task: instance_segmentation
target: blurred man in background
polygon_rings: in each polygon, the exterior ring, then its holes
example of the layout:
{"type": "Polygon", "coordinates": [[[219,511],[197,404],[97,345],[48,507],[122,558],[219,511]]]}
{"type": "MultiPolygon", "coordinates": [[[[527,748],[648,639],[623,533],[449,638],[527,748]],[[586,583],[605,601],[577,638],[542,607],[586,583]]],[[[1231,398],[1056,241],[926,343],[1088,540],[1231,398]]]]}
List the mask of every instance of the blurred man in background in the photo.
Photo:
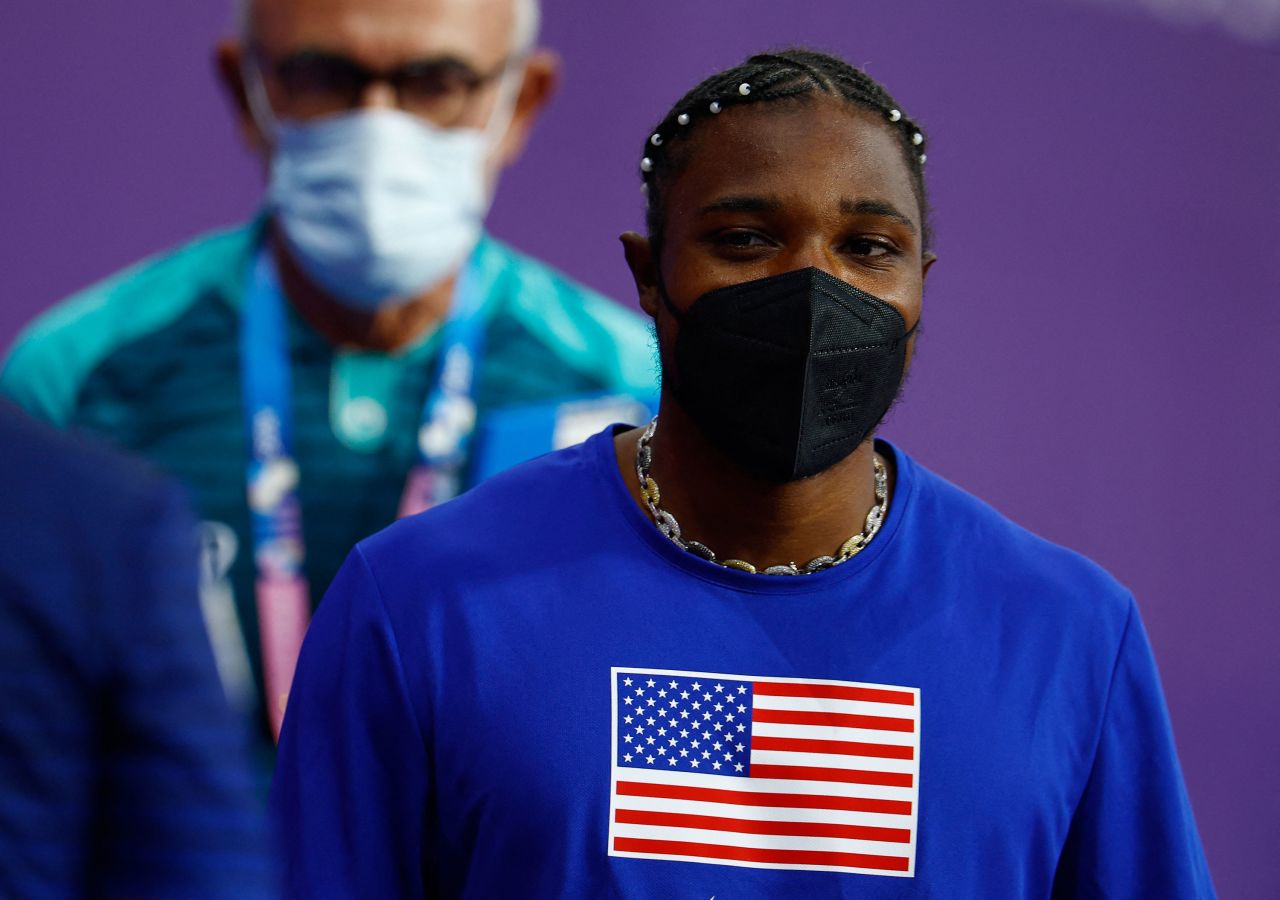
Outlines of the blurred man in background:
{"type": "Polygon", "coordinates": [[[258,802],[254,796],[246,729],[232,713],[220,686],[198,602],[194,527],[176,489],[100,450],[83,447],[0,402],[0,679],[4,684],[0,726],[0,897],[278,897],[258,802]]]}
{"type": "Polygon", "coordinates": [[[601,395],[648,394],[654,387],[647,332],[636,316],[485,235],[482,227],[500,172],[518,156],[557,79],[557,58],[536,46],[538,0],[252,0],[243,7],[240,36],[218,46],[217,63],[247,143],[263,155],[270,171],[264,212],[249,225],[210,235],[125,271],[55,308],[20,336],[0,377],[0,388],[30,412],[59,425],[101,433],[178,475],[194,491],[204,522],[203,598],[221,674],[233,695],[276,730],[309,614],[352,544],[396,518],[442,502],[501,465],[542,452],[598,429],[599,419],[638,418],[598,404],[601,395]]]}

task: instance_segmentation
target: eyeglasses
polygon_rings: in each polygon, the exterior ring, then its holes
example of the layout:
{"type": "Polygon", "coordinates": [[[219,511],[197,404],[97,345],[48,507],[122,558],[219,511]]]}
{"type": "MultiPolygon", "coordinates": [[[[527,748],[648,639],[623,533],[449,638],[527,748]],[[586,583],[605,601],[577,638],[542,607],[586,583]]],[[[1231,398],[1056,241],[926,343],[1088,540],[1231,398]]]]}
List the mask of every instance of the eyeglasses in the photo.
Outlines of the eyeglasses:
{"type": "Polygon", "coordinates": [[[392,87],[400,109],[442,126],[453,126],[463,119],[477,90],[502,76],[511,61],[506,60],[489,72],[479,73],[462,61],[446,58],[411,62],[389,70],[377,71],[341,55],[309,50],[296,53],[272,63],[261,53],[257,57],[264,61],[263,70],[272,74],[280,89],[285,107],[276,111],[289,118],[312,119],[347,111],[358,107],[372,82],[383,82],[392,87]]]}

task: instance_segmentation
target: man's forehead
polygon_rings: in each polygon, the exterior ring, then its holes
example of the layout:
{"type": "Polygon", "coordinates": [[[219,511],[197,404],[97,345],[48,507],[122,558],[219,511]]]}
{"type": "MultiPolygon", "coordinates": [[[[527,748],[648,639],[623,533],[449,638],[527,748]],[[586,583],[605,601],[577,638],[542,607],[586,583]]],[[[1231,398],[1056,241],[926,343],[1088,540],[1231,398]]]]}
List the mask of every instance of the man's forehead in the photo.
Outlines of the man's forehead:
{"type": "Polygon", "coordinates": [[[690,136],[694,146],[681,149],[688,155],[684,172],[672,185],[672,196],[707,195],[755,196],[759,195],[828,194],[837,205],[843,197],[887,197],[903,210],[916,207],[915,194],[897,136],[880,117],[857,106],[821,94],[801,101],[749,104],[729,110],[707,122],[690,136]]]}
{"type": "Polygon", "coordinates": [[[272,54],[284,54],[308,47],[338,52],[374,66],[384,66],[419,58],[449,55],[486,67],[503,59],[511,50],[516,0],[246,0],[251,4],[249,21],[254,35],[272,54]]]}

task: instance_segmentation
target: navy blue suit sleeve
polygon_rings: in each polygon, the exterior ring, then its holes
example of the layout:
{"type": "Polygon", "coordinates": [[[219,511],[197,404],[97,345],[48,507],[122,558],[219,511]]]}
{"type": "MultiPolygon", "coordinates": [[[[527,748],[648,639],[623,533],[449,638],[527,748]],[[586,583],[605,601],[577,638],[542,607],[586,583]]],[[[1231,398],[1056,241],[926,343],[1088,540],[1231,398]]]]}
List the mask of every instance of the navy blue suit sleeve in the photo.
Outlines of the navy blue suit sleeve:
{"type": "Polygon", "coordinates": [[[307,633],[290,693],[271,793],[271,812],[283,841],[288,896],[294,897],[412,897],[424,894],[423,860],[428,783],[426,741],[411,699],[396,636],[373,574],[358,546],[349,556],[325,596],[307,633]]]}
{"type": "Polygon", "coordinates": [[[1215,897],[1175,750],[1170,720],[1162,693],[1151,647],[1136,608],[1131,603],[1129,619],[1119,650],[1090,777],[1076,811],[1055,879],[1055,898],[1178,898],[1184,900],[1215,897]]]}
{"type": "Polygon", "coordinates": [[[228,706],[219,682],[197,597],[196,529],[176,491],[164,489],[144,498],[116,524],[121,536],[118,582],[103,595],[101,639],[115,641],[109,657],[116,661],[102,719],[103,773],[101,799],[104,819],[99,848],[105,893],[125,896],[278,897],[260,801],[254,797],[247,731],[228,706]]]}
{"type": "Polygon", "coordinates": [[[72,439],[0,406],[0,681],[4,685],[0,722],[0,897],[45,897],[248,898],[277,896],[261,801],[253,790],[246,725],[228,707],[216,672],[198,600],[195,527],[178,488],[99,446],[72,439]]]}

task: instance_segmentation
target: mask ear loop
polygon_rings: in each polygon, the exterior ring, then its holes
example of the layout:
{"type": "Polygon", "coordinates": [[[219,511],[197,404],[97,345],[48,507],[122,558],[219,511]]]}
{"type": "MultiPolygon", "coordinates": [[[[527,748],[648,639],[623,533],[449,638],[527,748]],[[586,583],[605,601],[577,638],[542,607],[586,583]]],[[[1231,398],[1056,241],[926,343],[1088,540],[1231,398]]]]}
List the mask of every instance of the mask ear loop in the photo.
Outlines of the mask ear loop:
{"type": "Polygon", "coordinates": [[[687,313],[676,308],[670,298],[665,286],[665,281],[659,268],[657,271],[657,288],[659,296],[667,310],[677,322],[683,324],[687,317],[687,313]]]}
{"type": "Polygon", "coordinates": [[[532,24],[522,19],[521,13],[528,11],[528,7],[518,0],[516,14],[513,18],[511,36],[512,50],[500,76],[498,99],[483,130],[487,144],[492,150],[501,141],[514,118],[515,105],[523,82],[525,64],[536,43],[537,35],[537,22],[536,5],[532,24]]]}
{"type": "Polygon", "coordinates": [[[493,109],[482,131],[487,145],[492,149],[501,141],[514,118],[515,107],[523,80],[526,54],[521,54],[508,62],[499,78],[498,95],[493,109]]]}
{"type": "Polygon", "coordinates": [[[274,142],[279,129],[279,121],[271,107],[260,65],[249,58],[254,54],[247,42],[240,58],[240,69],[245,88],[246,98],[251,117],[259,130],[268,140],[274,142]]]}

